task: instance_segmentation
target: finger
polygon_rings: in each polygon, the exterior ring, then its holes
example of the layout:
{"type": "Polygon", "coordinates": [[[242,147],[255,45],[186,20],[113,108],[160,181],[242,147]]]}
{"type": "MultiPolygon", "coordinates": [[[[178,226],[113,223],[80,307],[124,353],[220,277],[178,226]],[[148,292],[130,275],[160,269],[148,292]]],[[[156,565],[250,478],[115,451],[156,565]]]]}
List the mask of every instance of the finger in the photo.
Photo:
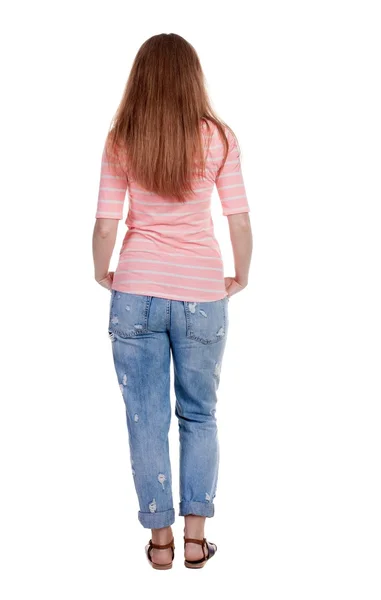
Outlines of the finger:
{"type": "Polygon", "coordinates": [[[242,288],[234,281],[229,288],[229,291],[231,295],[232,295],[236,294],[240,292],[242,288]]]}

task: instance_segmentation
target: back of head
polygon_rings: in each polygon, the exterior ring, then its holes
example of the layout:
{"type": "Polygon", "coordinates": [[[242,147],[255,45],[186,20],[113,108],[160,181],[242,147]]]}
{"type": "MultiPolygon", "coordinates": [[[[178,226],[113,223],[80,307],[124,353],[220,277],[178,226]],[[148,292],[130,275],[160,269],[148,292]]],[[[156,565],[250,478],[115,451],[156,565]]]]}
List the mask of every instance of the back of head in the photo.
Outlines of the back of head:
{"type": "Polygon", "coordinates": [[[225,160],[228,150],[228,141],[225,130],[230,129],[215,113],[211,106],[206,89],[204,76],[198,56],[192,45],[179,35],[163,33],[150,38],[143,43],[136,56],[120,103],[112,122],[106,141],[107,154],[117,160],[124,173],[149,191],[181,201],[185,200],[192,191],[194,178],[205,176],[205,139],[202,132],[202,124],[209,130],[211,122],[217,127],[225,145],[225,160]]]}

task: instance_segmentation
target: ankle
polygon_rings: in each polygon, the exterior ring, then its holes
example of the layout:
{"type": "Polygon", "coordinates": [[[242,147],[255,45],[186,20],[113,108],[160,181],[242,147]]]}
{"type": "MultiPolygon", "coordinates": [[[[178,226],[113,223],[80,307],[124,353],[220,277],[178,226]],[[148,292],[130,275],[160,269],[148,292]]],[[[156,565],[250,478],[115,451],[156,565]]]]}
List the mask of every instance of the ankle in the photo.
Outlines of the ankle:
{"type": "Polygon", "coordinates": [[[194,515],[188,515],[185,517],[184,530],[184,537],[189,538],[202,540],[206,534],[204,532],[205,528],[205,517],[202,517],[194,515]]]}
{"type": "Polygon", "coordinates": [[[198,526],[194,526],[194,524],[184,528],[184,537],[187,538],[203,540],[205,533],[204,534],[205,527],[204,529],[204,524],[199,524],[198,526]]]}
{"type": "Polygon", "coordinates": [[[158,529],[153,529],[151,530],[152,534],[152,539],[153,543],[155,543],[159,545],[164,545],[168,543],[172,540],[173,536],[172,530],[170,526],[158,529]]]}

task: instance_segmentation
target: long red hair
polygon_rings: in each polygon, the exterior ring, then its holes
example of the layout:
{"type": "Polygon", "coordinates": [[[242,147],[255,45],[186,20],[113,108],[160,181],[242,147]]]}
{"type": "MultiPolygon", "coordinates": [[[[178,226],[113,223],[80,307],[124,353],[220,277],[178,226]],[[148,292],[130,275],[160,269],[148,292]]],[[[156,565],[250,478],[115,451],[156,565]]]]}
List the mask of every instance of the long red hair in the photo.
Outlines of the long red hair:
{"type": "Polygon", "coordinates": [[[210,122],[214,123],[222,138],[225,150],[223,163],[225,162],[229,147],[226,129],[234,135],[230,127],[220,119],[212,108],[206,89],[205,79],[198,56],[192,45],[179,35],[172,33],[149,37],[141,46],[134,60],[121,101],[114,116],[106,138],[106,153],[109,160],[117,161],[118,166],[128,179],[129,175],[147,190],[182,202],[193,193],[192,183],[194,178],[205,177],[205,156],[209,143],[205,147],[204,138],[201,128],[203,122],[211,132],[210,122]]]}

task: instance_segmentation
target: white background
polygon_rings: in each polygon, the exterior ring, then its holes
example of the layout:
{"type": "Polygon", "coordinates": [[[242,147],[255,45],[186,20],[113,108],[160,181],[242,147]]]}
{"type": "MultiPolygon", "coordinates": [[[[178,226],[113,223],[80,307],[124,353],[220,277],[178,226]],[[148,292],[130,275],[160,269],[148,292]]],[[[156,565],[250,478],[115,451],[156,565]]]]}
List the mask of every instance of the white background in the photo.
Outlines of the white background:
{"type": "MultiPolygon", "coordinates": [[[[2,196],[1,254],[3,269],[2,317],[1,470],[1,596],[4,600],[27,599],[120,600],[135,594],[143,598],[217,598],[223,594],[269,600],[380,599],[380,449],[380,151],[380,3],[367,1],[279,1],[241,2],[17,2],[2,14],[2,92],[1,96],[2,196]],[[242,166],[251,209],[254,245],[249,287],[230,301],[230,330],[221,377],[217,412],[222,452],[215,518],[207,521],[207,537],[218,544],[218,556],[197,574],[184,568],[182,560],[183,518],[175,517],[176,557],[173,571],[156,572],[147,565],[143,550],[150,533],[137,522],[138,507],[130,471],[124,410],[114,370],[107,331],[109,292],[94,282],[91,243],[98,190],[102,145],[138,48],[149,37],[161,32],[181,34],[198,50],[215,110],[236,132],[242,151],[242,166]]],[[[214,194],[213,216],[228,275],[234,275],[227,221],[214,194]]],[[[176,516],[178,511],[178,440],[176,417],[172,415],[171,446],[176,516]]],[[[115,268],[125,224],[121,220],[111,268],[115,268]]]]}

